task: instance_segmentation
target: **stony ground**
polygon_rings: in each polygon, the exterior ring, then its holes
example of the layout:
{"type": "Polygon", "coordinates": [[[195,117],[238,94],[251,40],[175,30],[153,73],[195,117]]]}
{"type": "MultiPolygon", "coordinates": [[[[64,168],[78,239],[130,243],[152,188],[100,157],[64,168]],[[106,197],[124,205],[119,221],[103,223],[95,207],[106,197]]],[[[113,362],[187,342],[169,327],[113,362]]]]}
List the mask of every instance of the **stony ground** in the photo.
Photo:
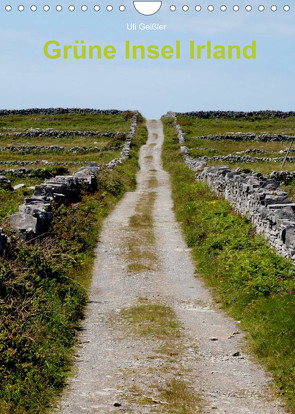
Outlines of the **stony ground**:
{"type": "Polygon", "coordinates": [[[133,193],[128,193],[105,222],[98,246],[92,288],[86,317],[80,339],[81,345],[77,351],[76,373],[71,381],[58,410],[60,414],[107,413],[177,413],[181,414],[206,413],[262,413],[269,414],[286,412],[272,395],[270,379],[260,367],[245,353],[243,335],[239,330],[239,324],[225,315],[214,302],[209,292],[195,274],[193,263],[173,213],[169,175],[162,169],[161,152],[163,140],[162,125],[160,121],[148,121],[149,137],[147,144],[141,148],[137,190],[133,193]]]}

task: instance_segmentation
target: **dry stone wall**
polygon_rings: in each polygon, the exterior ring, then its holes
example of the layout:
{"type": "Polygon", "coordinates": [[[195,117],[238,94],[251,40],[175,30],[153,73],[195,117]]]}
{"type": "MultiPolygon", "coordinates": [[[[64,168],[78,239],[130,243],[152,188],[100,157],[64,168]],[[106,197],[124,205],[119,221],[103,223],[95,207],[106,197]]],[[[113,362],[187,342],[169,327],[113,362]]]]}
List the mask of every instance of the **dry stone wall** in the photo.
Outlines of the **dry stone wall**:
{"type": "MultiPolygon", "coordinates": [[[[36,187],[31,198],[26,198],[24,204],[21,205],[18,212],[10,217],[10,224],[13,230],[17,232],[22,240],[24,240],[35,237],[47,231],[53,219],[51,208],[51,204],[53,200],[59,203],[66,203],[77,200],[80,194],[81,188],[86,188],[90,191],[95,189],[97,182],[96,177],[101,167],[96,163],[89,163],[86,167],[80,168],[77,172],[72,175],[66,176],[57,176],[45,181],[44,183],[36,187]]],[[[113,168],[120,164],[129,157],[131,144],[136,132],[138,117],[138,113],[135,113],[132,119],[131,127],[124,145],[121,152],[121,157],[110,162],[106,167],[113,168]]],[[[7,237],[0,228],[0,252],[3,252],[7,241],[7,237]]],[[[1,177],[5,180],[9,181],[5,177],[1,177]]]]}
{"type": "Polygon", "coordinates": [[[101,147],[93,146],[75,146],[70,148],[66,148],[62,146],[54,145],[47,146],[31,145],[9,145],[4,147],[0,147],[0,152],[13,152],[36,153],[60,152],[72,153],[91,152],[111,151],[120,149],[123,146],[118,146],[114,147],[108,146],[101,147]]]}
{"type": "Polygon", "coordinates": [[[190,169],[196,171],[200,170],[195,174],[197,179],[205,181],[213,190],[217,195],[222,196],[231,203],[234,208],[240,213],[248,216],[251,220],[257,232],[264,235],[269,241],[271,246],[280,254],[291,259],[295,265],[295,204],[293,204],[287,193],[279,188],[281,180],[289,181],[294,178],[295,173],[284,172],[284,171],[272,173],[269,177],[257,173],[247,174],[237,170],[233,171],[227,166],[204,167],[205,165],[204,160],[198,159],[194,159],[189,155],[189,151],[185,146],[185,136],[181,128],[176,121],[176,116],[174,116],[176,129],[181,149],[184,155],[184,159],[190,169]]]}
{"type": "Polygon", "coordinates": [[[49,128],[48,129],[30,128],[29,130],[18,132],[14,132],[0,133],[0,137],[7,137],[18,138],[22,137],[31,138],[58,138],[77,137],[75,136],[82,137],[97,137],[101,138],[103,137],[108,138],[112,138],[124,135],[126,133],[119,131],[111,132],[107,132],[103,133],[95,131],[66,130],[56,130],[49,128]]]}
{"type": "Polygon", "coordinates": [[[196,139],[216,141],[229,140],[233,140],[239,142],[243,141],[264,142],[277,142],[294,141],[295,137],[293,136],[278,134],[265,134],[257,135],[253,133],[244,133],[238,132],[236,133],[232,133],[217,135],[209,135],[197,136],[196,139]]]}
{"type": "Polygon", "coordinates": [[[252,118],[256,116],[261,117],[267,117],[280,118],[282,119],[290,117],[295,117],[295,112],[293,111],[286,112],[278,111],[264,110],[266,111],[253,111],[249,112],[237,111],[198,111],[182,113],[177,114],[187,116],[203,119],[207,119],[230,118],[235,119],[244,118],[252,118]]]}
{"type": "Polygon", "coordinates": [[[280,157],[252,157],[248,155],[243,155],[227,154],[229,155],[219,156],[211,156],[213,157],[203,156],[198,159],[205,161],[210,161],[208,160],[215,161],[235,162],[246,163],[270,162],[278,163],[282,163],[284,160],[291,163],[295,162],[295,157],[286,156],[280,157]]]}
{"type": "MultiPolygon", "coordinates": [[[[28,109],[15,109],[11,110],[5,109],[0,110],[0,116],[11,115],[34,115],[32,114],[41,115],[54,115],[79,113],[98,114],[112,115],[123,114],[129,111],[123,111],[111,109],[112,110],[102,110],[87,108],[30,108],[28,109]]],[[[134,112],[133,110],[129,112],[134,112]]]]}

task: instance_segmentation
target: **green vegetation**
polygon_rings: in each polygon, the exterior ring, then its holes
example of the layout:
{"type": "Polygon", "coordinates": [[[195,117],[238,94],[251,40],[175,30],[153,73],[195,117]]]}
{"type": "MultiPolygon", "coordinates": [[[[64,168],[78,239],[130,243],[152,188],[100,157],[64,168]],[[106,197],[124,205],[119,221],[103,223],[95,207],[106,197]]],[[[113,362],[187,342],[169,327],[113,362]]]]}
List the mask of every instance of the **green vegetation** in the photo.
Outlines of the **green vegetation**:
{"type": "MultiPolygon", "coordinates": [[[[266,157],[270,158],[279,157],[284,157],[286,153],[281,151],[287,150],[290,144],[288,141],[284,142],[235,141],[231,139],[216,141],[198,138],[199,136],[210,135],[217,135],[236,132],[264,134],[262,133],[276,134],[295,135],[295,118],[280,119],[263,117],[258,117],[235,119],[222,118],[218,119],[201,119],[182,115],[178,115],[177,119],[183,130],[186,135],[186,146],[189,148],[191,156],[195,158],[205,156],[211,157],[220,155],[223,156],[240,152],[250,149],[253,150],[263,150],[266,152],[261,154],[253,152],[247,153],[246,155],[253,157],[266,157]]],[[[217,161],[209,160],[207,164],[209,166],[225,164],[234,169],[239,168],[259,172],[263,174],[268,174],[274,171],[281,170],[282,162],[257,162],[253,163],[243,162],[217,161]]],[[[294,171],[294,163],[286,162],[283,170],[294,171]]],[[[292,151],[288,156],[295,156],[292,151]]],[[[245,154],[236,154],[241,156],[245,154]]]]}
{"type": "Polygon", "coordinates": [[[136,305],[122,310],[121,313],[122,318],[126,320],[129,324],[130,329],[140,336],[147,337],[151,336],[155,338],[166,339],[170,338],[171,339],[180,337],[180,325],[172,308],[169,307],[159,302],[152,302],[145,298],[141,298],[136,305]]]}
{"type": "Polygon", "coordinates": [[[224,134],[230,132],[237,132],[261,134],[274,134],[295,135],[295,118],[291,117],[282,119],[264,116],[255,116],[247,118],[233,119],[229,118],[209,119],[203,119],[182,115],[178,115],[177,118],[180,125],[185,133],[191,136],[216,135],[224,134]]]}
{"type": "Polygon", "coordinates": [[[152,214],[155,198],[155,192],[148,192],[147,195],[143,195],[139,200],[137,204],[135,214],[130,217],[128,241],[128,255],[127,257],[129,262],[128,269],[129,271],[138,273],[149,270],[153,270],[157,261],[157,257],[155,252],[154,239],[153,218],[152,214]]]}
{"type": "MultiPolygon", "coordinates": [[[[121,149],[124,144],[131,124],[132,112],[127,112],[117,115],[69,114],[52,116],[28,115],[18,115],[0,116],[0,133],[12,133],[3,128],[13,127],[17,129],[35,127],[43,129],[50,124],[51,128],[69,130],[96,130],[104,132],[123,130],[123,133],[112,138],[106,137],[93,137],[89,136],[58,138],[36,137],[38,138],[22,137],[14,138],[8,135],[1,137],[1,146],[14,145],[29,145],[46,146],[55,145],[64,146],[68,149],[77,146],[98,146],[102,151],[94,152],[87,150],[76,153],[71,153],[63,151],[53,151],[42,152],[38,150],[32,151],[0,151],[0,162],[7,161],[40,161],[40,163],[26,166],[12,165],[0,165],[1,170],[24,168],[31,171],[30,177],[19,178],[10,173],[5,176],[12,181],[12,185],[22,183],[28,186],[36,186],[46,179],[56,175],[66,175],[78,170],[82,166],[92,161],[102,164],[106,164],[113,159],[121,157],[121,149]],[[70,163],[65,167],[57,163],[70,163]],[[81,161],[81,165],[71,165],[81,161]],[[43,161],[53,163],[49,166],[43,161]],[[110,151],[109,147],[116,148],[110,151]]],[[[4,219],[18,210],[18,206],[23,203],[24,198],[32,195],[33,190],[23,189],[14,192],[0,189],[0,220],[4,219]]],[[[0,226],[4,226],[1,221],[0,226]]]]}
{"type": "Polygon", "coordinates": [[[27,161],[44,160],[50,162],[56,163],[65,162],[78,162],[82,161],[86,163],[89,162],[94,161],[98,163],[107,163],[113,159],[120,157],[121,150],[120,149],[116,150],[104,150],[100,152],[96,152],[74,153],[72,154],[63,152],[39,153],[40,154],[33,153],[29,153],[23,154],[20,152],[0,152],[0,161],[27,161]]]}
{"type": "Polygon", "coordinates": [[[147,358],[150,360],[149,369],[144,366],[133,371],[132,375],[139,379],[136,386],[132,385],[128,391],[128,398],[129,402],[134,402],[138,405],[148,406],[151,405],[150,409],[152,413],[177,414],[196,414],[200,412],[201,401],[200,397],[193,388],[190,382],[190,372],[188,368],[185,368],[182,362],[182,358],[186,347],[183,342],[181,325],[173,309],[162,302],[157,301],[153,301],[147,298],[140,298],[135,304],[130,307],[122,309],[119,316],[120,320],[125,330],[134,334],[139,338],[143,338],[150,343],[149,349],[153,352],[147,358]],[[155,383],[153,379],[154,369],[157,369],[157,382],[155,383]],[[150,365],[154,359],[156,367],[153,369],[150,365]],[[140,386],[143,383],[146,384],[143,391],[140,386]],[[160,364],[156,361],[161,360],[160,364]]]}
{"type": "Polygon", "coordinates": [[[196,262],[197,270],[212,288],[215,294],[226,310],[235,318],[241,321],[241,325],[248,334],[249,344],[252,350],[273,374],[279,393],[284,396],[291,410],[295,414],[295,352],[294,348],[295,334],[295,270],[290,261],[277,255],[263,238],[255,235],[250,222],[233,211],[227,201],[217,198],[204,183],[195,180],[194,173],[187,168],[183,161],[172,119],[165,119],[165,144],[163,158],[165,167],[171,175],[174,203],[177,219],[181,222],[186,240],[196,262]]]}
{"type": "Polygon", "coordinates": [[[165,388],[160,388],[160,397],[164,399],[169,404],[168,412],[172,414],[195,414],[201,411],[197,410],[197,405],[200,405],[200,397],[196,395],[194,391],[188,383],[181,379],[177,378],[172,378],[168,383],[165,388]]]}
{"type": "Polygon", "coordinates": [[[125,137],[126,133],[115,136],[116,137],[111,138],[107,137],[93,136],[74,136],[70,135],[65,137],[60,137],[54,136],[50,137],[46,137],[46,142],[43,137],[33,137],[21,136],[15,137],[7,135],[1,136],[1,147],[9,146],[14,145],[12,146],[33,145],[39,146],[46,145],[46,146],[57,145],[62,146],[68,149],[77,146],[95,146],[100,147],[121,145],[122,141],[125,137]]]}
{"type": "Polygon", "coordinates": [[[80,202],[67,207],[63,205],[54,207],[54,222],[46,237],[40,237],[30,242],[18,243],[13,237],[9,248],[0,264],[0,414],[40,414],[50,408],[61,390],[70,371],[72,360],[72,347],[75,343],[75,334],[87,300],[87,292],[91,279],[94,251],[102,221],[122,196],[126,190],[131,191],[135,186],[135,174],[138,168],[138,149],[145,142],[147,135],[145,127],[141,124],[138,129],[131,151],[131,158],[113,171],[103,169],[98,177],[98,190],[92,194],[84,194],[80,202]]]}
{"type": "Polygon", "coordinates": [[[0,132],[14,132],[12,131],[6,131],[5,128],[13,128],[17,130],[26,130],[30,128],[38,128],[42,129],[51,128],[57,130],[93,130],[101,132],[117,131],[128,132],[130,128],[133,112],[125,112],[115,115],[96,114],[86,113],[72,113],[52,115],[41,115],[37,114],[21,115],[8,115],[0,116],[0,132]]]}
{"type": "Polygon", "coordinates": [[[16,191],[13,191],[0,188],[0,218],[2,226],[3,226],[3,220],[7,218],[11,215],[18,211],[18,208],[20,204],[22,204],[25,197],[30,197],[34,191],[26,188],[22,188],[16,191]]]}

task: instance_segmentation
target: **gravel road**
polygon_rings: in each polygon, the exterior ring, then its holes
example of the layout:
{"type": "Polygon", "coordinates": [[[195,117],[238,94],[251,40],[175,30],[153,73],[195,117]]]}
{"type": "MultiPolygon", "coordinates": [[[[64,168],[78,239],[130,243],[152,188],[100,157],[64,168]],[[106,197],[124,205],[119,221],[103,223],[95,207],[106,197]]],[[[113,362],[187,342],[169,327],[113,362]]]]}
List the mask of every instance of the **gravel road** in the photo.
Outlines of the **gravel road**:
{"type": "Polygon", "coordinates": [[[271,390],[271,378],[245,353],[243,334],[239,328],[239,324],[221,311],[200,279],[196,275],[189,250],[186,246],[179,226],[174,217],[169,176],[162,168],[161,157],[163,134],[162,121],[147,121],[149,136],[146,146],[141,147],[140,158],[141,169],[137,176],[137,188],[135,192],[127,193],[114,210],[105,220],[96,252],[96,259],[90,298],[77,352],[75,374],[70,380],[68,389],[64,393],[58,412],[62,414],[102,413],[133,413],[137,414],[152,413],[233,413],[272,414],[286,412],[279,401],[275,399],[271,390]],[[139,337],[122,316],[125,310],[135,305],[141,297],[152,303],[161,303],[173,310],[181,326],[181,337],[173,341],[160,337],[139,337]],[[147,247],[142,243],[152,254],[153,266],[149,265],[137,271],[130,271],[130,251],[134,239],[137,243],[142,234],[130,225],[130,219],[152,194],[153,201],[151,230],[154,236],[147,247]],[[195,408],[179,411],[164,399],[162,390],[175,378],[189,384],[189,388],[197,397],[195,408]],[[178,351],[160,354],[159,347],[173,346],[178,351]]]}

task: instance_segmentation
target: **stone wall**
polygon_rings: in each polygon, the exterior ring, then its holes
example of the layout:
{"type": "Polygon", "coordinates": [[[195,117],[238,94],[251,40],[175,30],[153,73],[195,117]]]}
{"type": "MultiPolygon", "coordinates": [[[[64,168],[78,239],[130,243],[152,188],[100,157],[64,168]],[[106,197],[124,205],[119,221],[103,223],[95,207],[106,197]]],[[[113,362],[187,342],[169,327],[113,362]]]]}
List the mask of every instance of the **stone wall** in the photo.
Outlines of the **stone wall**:
{"type": "Polygon", "coordinates": [[[222,156],[220,155],[210,157],[208,156],[204,156],[200,157],[200,160],[207,161],[221,161],[230,162],[251,163],[267,162],[282,163],[284,160],[291,163],[295,162],[295,157],[286,156],[280,157],[252,157],[248,155],[241,155],[230,154],[222,156]]]}
{"type": "MultiPolygon", "coordinates": [[[[97,131],[91,131],[85,130],[87,131],[73,130],[56,130],[49,128],[48,129],[30,128],[29,130],[18,132],[14,132],[0,133],[0,137],[7,137],[18,138],[22,137],[33,138],[63,138],[76,136],[81,137],[79,136],[86,137],[99,137],[112,138],[125,135],[125,133],[120,131],[110,132],[106,132],[102,133],[97,131]]],[[[11,128],[6,130],[11,132],[11,128]]]]}
{"type": "Polygon", "coordinates": [[[98,164],[92,164],[82,168],[72,175],[68,176],[57,176],[45,181],[44,183],[36,187],[32,197],[25,199],[24,203],[19,208],[19,212],[10,217],[10,225],[15,231],[21,234],[23,239],[31,238],[43,233],[48,229],[53,218],[51,210],[51,203],[53,200],[59,203],[66,203],[79,200],[81,188],[86,186],[90,191],[95,189],[96,181],[96,176],[99,170],[98,164]]]}
{"type": "Polygon", "coordinates": [[[227,166],[204,167],[206,163],[201,159],[194,159],[190,156],[189,151],[185,146],[185,135],[176,121],[175,116],[175,126],[182,151],[184,155],[184,159],[190,169],[197,171],[196,178],[205,181],[218,196],[222,196],[229,201],[236,211],[250,218],[257,232],[264,235],[269,241],[271,246],[280,254],[291,259],[295,265],[295,204],[293,204],[287,193],[279,188],[280,184],[279,179],[286,181],[290,181],[295,177],[295,173],[291,173],[282,171],[278,172],[274,172],[268,177],[258,173],[247,174],[238,170],[234,171],[227,166]]]}
{"type": "Polygon", "coordinates": [[[30,161],[13,160],[11,161],[0,161],[0,165],[16,165],[21,166],[42,165],[42,164],[48,166],[76,166],[83,165],[89,163],[86,161],[67,161],[61,162],[53,161],[41,160],[36,159],[38,160],[30,161]]]}
{"type": "Polygon", "coordinates": [[[261,117],[285,118],[291,117],[295,117],[295,112],[293,111],[286,112],[278,111],[264,110],[266,111],[253,111],[249,112],[237,111],[198,111],[182,113],[177,114],[187,116],[203,119],[208,119],[229,118],[234,119],[254,117],[256,116],[261,117]]]}
{"type": "Polygon", "coordinates": [[[109,146],[100,147],[94,146],[76,146],[69,148],[57,145],[52,145],[48,146],[44,145],[9,145],[4,147],[0,147],[0,152],[14,152],[33,153],[37,153],[65,152],[71,154],[79,153],[84,152],[93,152],[110,151],[119,150],[123,146],[117,146],[113,147],[109,146]]]}
{"type": "Polygon", "coordinates": [[[113,115],[122,114],[128,112],[135,112],[133,111],[123,111],[111,109],[109,110],[102,110],[87,108],[31,108],[27,109],[22,109],[12,110],[4,109],[0,110],[0,116],[11,115],[34,115],[32,114],[41,115],[56,115],[74,113],[79,113],[100,114],[113,115]]]}
{"type": "Polygon", "coordinates": [[[248,216],[251,220],[257,232],[263,234],[269,241],[271,246],[277,250],[281,255],[291,258],[295,265],[295,205],[288,196],[287,193],[279,188],[280,182],[274,179],[268,179],[257,174],[246,174],[239,171],[232,171],[228,166],[217,166],[215,167],[207,167],[200,173],[196,175],[196,178],[207,182],[216,194],[222,196],[232,204],[235,209],[240,213],[248,216]]]}
{"type": "Polygon", "coordinates": [[[208,140],[214,141],[231,140],[238,141],[238,142],[242,141],[265,142],[274,142],[279,141],[277,142],[293,141],[295,140],[295,136],[292,136],[280,134],[263,134],[257,135],[253,133],[244,133],[238,132],[236,133],[231,133],[216,135],[208,135],[196,136],[195,139],[208,140]]]}
{"type": "MultiPolygon", "coordinates": [[[[51,208],[51,204],[53,200],[59,203],[68,203],[79,199],[81,188],[93,191],[97,184],[96,177],[100,169],[99,165],[95,163],[90,163],[85,167],[83,167],[72,175],[66,176],[57,176],[45,181],[44,183],[36,187],[31,198],[26,198],[23,204],[19,208],[18,212],[10,217],[10,224],[13,230],[19,234],[21,240],[29,239],[37,236],[47,231],[53,219],[51,208]]],[[[121,152],[121,157],[110,162],[106,167],[113,168],[120,164],[129,157],[131,144],[136,132],[138,117],[136,112],[132,119],[131,127],[121,152]]],[[[3,252],[7,238],[0,228],[0,252],[3,252]]]]}

